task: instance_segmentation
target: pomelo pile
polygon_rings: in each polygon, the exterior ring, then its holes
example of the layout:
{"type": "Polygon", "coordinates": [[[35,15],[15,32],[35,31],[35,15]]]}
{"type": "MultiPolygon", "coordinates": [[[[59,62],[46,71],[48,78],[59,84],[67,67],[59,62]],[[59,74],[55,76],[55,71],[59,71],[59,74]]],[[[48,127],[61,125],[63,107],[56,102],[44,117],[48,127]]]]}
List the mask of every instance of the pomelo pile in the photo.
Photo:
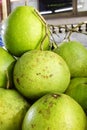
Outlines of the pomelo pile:
{"type": "Polygon", "coordinates": [[[87,59],[87,51],[85,47],[80,43],[73,41],[66,43],[62,43],[56,50],[52,51],[50,49],[50,31],[45,20],[44,19],[35,8],[28,6],[20,6],[13,10],[13,11],[8,17],[3,25],[2,34],[3,41],[6,49],[0,48],[0,130],[87,130],[87,119],[86,115],[87,103],[86,99],[87,95],[86,93],[87,59]],[[75,99],[72,98],[74,94],[75,99]],[[76,99],[78,98],[80,102],[76,99]],[[80,101],[82,104],[81,106],[80,101]]]}

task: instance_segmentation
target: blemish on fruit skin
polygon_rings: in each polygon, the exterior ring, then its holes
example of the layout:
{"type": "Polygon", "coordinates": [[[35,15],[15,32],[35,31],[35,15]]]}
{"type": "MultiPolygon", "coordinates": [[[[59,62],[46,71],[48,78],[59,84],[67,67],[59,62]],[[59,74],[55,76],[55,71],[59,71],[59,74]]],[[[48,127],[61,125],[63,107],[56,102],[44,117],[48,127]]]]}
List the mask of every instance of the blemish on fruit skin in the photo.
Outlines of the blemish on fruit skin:
{"type": "Polygon", "coordinates": [[[37,112],[41,114],[42,112],[42,110],[40,110],[37,112]]]}
{"type": "Polygon", "coordinates": [[[2,121],[0,123],[1,125],[4,124],[2,121]]]}
{"type": "Polygon", "coordinates": [[[49,126],[47,129],[48,130],[50,130],[49,126]]]}
{"type": "Polygon", "coordinates": [[[41,73],[36,73],[36,75],[41,75],[41,73]]]}
{"type": "Polygon", "coordinates": [[[49,77],[50,76],[44,75],[42,75],[42,77],[48,79],[49,77]]]}
{"type": "Polygon", "coordinates": [[[36,124],[31,124],[31,127],[34,128],[35,128],[36,124]]]}
{"type": "Polygon", "coordinates": [[[49,77],[52,77],[53,75],[54,74],[50,74],[49,77]]]}
{"type": "Polygon", "coordinates": [[[59,64],[62,65],[63,65],[62,62],[59,61],[59,64]]]}
{"type": "Polygon", "coordinates": [[[24,77],[24,74],[23,74],[19,77],[24,77]]]}
{"type": "Polygon", "coordinates": [[[51,111],[50,110],[48,106],[46,109],[40,110],[37,112],[41,115],[42,115],[43,118],[47,120],[49,119],[51,111]]]}
{"type": "Polygon", "coordinates": [[[51,100],[50,102],[49,99],[50,98],[45,98],[44,102],[43,103],[44,107],[45,106],[47,107],[44,109],[39,109],[38,112],[40,114],[46,119],[48,120],[50,116],[51,112],[51,111],[54,107],[56,104],[55,102],[51,100]]]}
{"type": "Polygon", "coordinates": [[[51,107],[55,104],[52,102],[53,101],[49,102],[49,107],[51,107]]]}
{"type": "Polygon", "coordinates": [[[42,73],[36,73],[36,75],[42,75],[40,76],[47,79],[53,76],[53,74],[45,75],[40,74],[42,73]]]}
{"type": "Polygon", "coordinates": [[[20,84],[19,79],[18,77],[16,80],[18,84],[20,84]]]}

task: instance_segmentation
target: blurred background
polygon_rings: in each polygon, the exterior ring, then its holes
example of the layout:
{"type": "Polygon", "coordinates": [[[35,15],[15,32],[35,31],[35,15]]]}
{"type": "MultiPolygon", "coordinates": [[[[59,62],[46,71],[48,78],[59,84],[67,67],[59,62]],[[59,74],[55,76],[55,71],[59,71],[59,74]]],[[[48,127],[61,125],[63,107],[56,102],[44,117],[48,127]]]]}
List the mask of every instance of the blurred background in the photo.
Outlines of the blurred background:
{"type": "MultiPolygon", "coordinates": [[[[4,21],[8,16],[11,12],[13,10],[18,6],[22,5],[26,5],[35,7],[45,19],[48,25],[54,25],[54,28],[52,28],[52,33],[55,40],[58,44],[62,42],[68,32],[69,29],[71,29],[79,24],[79,25],[76,31],[78,32],[72,32],[71,38],[72,40],[76,40],[82,42],[87,48],[87,0],[0,0],[0,35],[1,33],[1,28],[4,21]],[[80,24],[83,23],[84,21],[84,24],[80,24]]],[[[0,36],[0,45],[3,46],[3,41],[2,43],[1,34],[0,36]]]]}

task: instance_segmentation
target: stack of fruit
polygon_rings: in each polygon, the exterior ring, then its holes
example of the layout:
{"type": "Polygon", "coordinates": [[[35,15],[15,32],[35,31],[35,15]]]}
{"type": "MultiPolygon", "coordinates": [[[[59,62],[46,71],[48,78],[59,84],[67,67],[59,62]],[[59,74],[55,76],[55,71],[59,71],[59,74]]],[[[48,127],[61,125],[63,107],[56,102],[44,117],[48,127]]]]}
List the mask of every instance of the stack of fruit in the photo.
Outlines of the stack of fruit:
{"type": "Polygon", "coordinates": [[[86,93],[87,67],[87,50],[82,44],[75,41],[61,43],[59,47],[53,50],[50,50],[50,31],[44,18],[40,15],[38,11],[32,7],[28,6],[19,6],[10,14],[6,20],[3,25],[2,32],[2,36],[3,40],[6,50],[0,47],[0,130],[87,130],[87,119],[86,115],[87,103],[86,99],[87,99],[86,93]]]}

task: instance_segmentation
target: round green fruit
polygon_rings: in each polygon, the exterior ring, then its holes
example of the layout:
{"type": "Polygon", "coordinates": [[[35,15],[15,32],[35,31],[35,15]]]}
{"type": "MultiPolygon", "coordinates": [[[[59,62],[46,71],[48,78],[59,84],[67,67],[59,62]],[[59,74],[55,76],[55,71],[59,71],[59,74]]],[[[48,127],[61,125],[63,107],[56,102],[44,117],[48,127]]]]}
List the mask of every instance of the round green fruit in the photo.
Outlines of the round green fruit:
{"type": "Polygon", "coordinates": [[[30,106],[30,104],[19,94],[16,90],[8,89],[0,88],[0,130],[21,130],[23,120],[26,113],[30,106]]]}
{"type": "Polygon", "coordinates": [[[63,58],[57,55],[56,53],[49,51],[32,50],[25,53],[19,58],[15,65],[13,75],[14,82],[15,86],[19,92],[20,92],[25,96],[29,98],[34,99],[38,98],[47,93],[52,92],[58,91],[59,92],[64,92],[68,86],[68,85],[70,81],[70,72],[66,63],[63,59],[63,58]]]}
{"type": "Polygon", "coordinates": [[[0,87],[7,88],[7,87],[11,87],[13,84],[12,74],[14,65],[16,60],[15,59],[11,54],[7,52],[4,48],[0,47],[0,87]]]}
{"type": "Polygon", "coordinates": [[[87,50],[80,42],[74,41],[67,41],[69,42],[65,42],[61,43],[59,47],[55,49],[54,48],[54,52],[55,52],[61,56],[66,62],[70,70],[71,76],[71,77],[86,76],[87,76],[87,50]]]}
{"type": "Polygon", "coordinates": [[[66,94],[70,96],[76,100],[82,107],[85,111],[87,114],[87,78],[85,77],[79,77],[71,79],[70,83],[66,91],[66,94]]]}
{"type": "Polygon", "coordinates": [[[42,16],[41,16],[37,10],[30,6],[19,6],[14,9],[8,17],[3,25],[2,36],[5,46],[9,52],[16,56],[20,56],[25,52],[29,50],[38,49],[40,49],[41,46],[43,49],[44,50],[49,48],[49,33],[48,28],[46,22],[42,16]]]}
{"type": "Polygon", "coordinates": [[[87,121],[86,116],[81,106],[74,100],[69,96],[64,94],[59,94],[55,93],[57,94],[48,94],[44,96],[35,102],[30,108],[27,112],[25,116],[23,121],[22,130],[86,130],[87,121]]]}

